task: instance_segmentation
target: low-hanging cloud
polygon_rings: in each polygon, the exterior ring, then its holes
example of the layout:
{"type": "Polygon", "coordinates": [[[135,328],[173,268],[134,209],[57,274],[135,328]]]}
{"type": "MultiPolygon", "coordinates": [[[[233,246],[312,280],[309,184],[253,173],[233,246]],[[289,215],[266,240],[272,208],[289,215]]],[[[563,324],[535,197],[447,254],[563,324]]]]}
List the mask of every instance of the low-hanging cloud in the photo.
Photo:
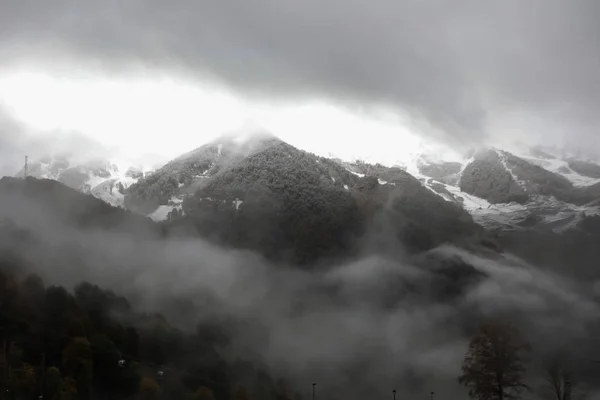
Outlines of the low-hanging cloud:
{"type": "Polygon", "coordinates": [[[95,157],[102,158],[110,154],[109,149],[89,137],[77,132],[65,131],[39,132],[31,129],[15,119],[9,111],[0,104],[0,176],[13,175],[23,168],[26,156],[36,159],[57,155],[65,155],[72,159],[86,161],[95,157]]]}
{"type": "Polygon", "coordinates": [[[167,158],[163,155],[140,153],[133,156],[124,154],[123,150],[112,146],[107,146],[91,136],[77,131],[67,130],[44,130],[34,129],[17,119],[11,112],[9,108],[0,103],[0,176],[13,176],[22,171],[26,156],[33,163],[38,163],[45,159],[53,157],[65,157],[73,165],[80,165],[99,160],[103,161],[125,161],[133,165],[140,165],[155,168],[162,165],[167,158]]]}
{"type": "Polygon", "coordinates": [[[464,391],[456,382],[468,338],[464,326],[494,315],[510,315],[514,321],[519,321],[536,342],[548,348],[565,342],[580,345],[591,339],[587,325],[598,317],[598,307],[576,283],[507,257],[492,261],[448,246],[435,250],[440,257],[465,259],[481,277],[442,301],[436,300],[436,270],[430,261],[427,267],[412,262],[373,255],[318,271],[308,272],[271,264],[256,254],[219,247],[198,239],[163,239],[96,230],[81,230],[68,226],[38,202],[15,194],[0,193],[0,221],[7,219],[34,232],[31,240],[12,247],[13,253],[21,250],[31,269],[49,283],[70,286],[86,280],[127,296],[137,309],[162,312],[179,327],[191,329],[203,317],[227,316],[245,322],[244,329],[234,330],[231,351],[239,355],[258,358],[292,381],[303,391],[316,381],[323,392],[338,392],[351,399],[389,394],[394,387],[403,395],[422,395],[434,390],[449,398],[464,397],[464,391]],[[180,300],[190,305],[183,316],[180,300]]]}
{"type": "Polygon", "coordinates": [[[0,6],[0,53],[9,55],[11,60],[41,59],[47,56],[109,69],[135,66],[156,67],[221,81],[242,91],[280,98],[329,97],[341,102],[358,105],[385,104],[405,110],[429,123],[447,139],[470,144],[481,141],[498,125],[502,135],[536,135],[550,141],[585,140],[586,145],[593,145],[600,123],[597,111],[600,101],[600,48],[597,18],[600,13],[600,4],[593,0],[474,1],[406,0],[382,0],[367,2],[361,0],[307,1],[256,0],[251,2],[135,0],[124,2],[94,0],[83,2],[60,0],[50,3],[32,0],[2,2],[0,6]],[[506,119],[516,120],[516,133],[507,128],[506,119]]]}

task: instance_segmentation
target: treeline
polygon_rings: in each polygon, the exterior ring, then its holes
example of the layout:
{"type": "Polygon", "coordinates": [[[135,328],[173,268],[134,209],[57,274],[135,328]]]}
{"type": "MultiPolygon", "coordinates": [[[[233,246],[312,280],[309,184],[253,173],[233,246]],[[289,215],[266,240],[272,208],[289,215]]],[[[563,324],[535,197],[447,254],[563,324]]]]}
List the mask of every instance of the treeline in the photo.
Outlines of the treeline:
{"type": "Polygon", "coordinates": [[[157,314],[141,314],[134,312],[126,299],[89,283],[82,283],[71,293],[62,287],[45,285],[39,277],[32,275],[20,279],[14,274],[0,267],[0,378],[0,400],[27,400],[38,398],[59,400],[122,399],[207,399],[224,400],[263,399],[284,400],[296,398],[284,382],[275,380],[266,369],[248,362],[228,360],[220,354],[226,349],[229,337],[217,324],[201,324],[194,333],[183,332],[171,326],[164,316],[157,314]]]}

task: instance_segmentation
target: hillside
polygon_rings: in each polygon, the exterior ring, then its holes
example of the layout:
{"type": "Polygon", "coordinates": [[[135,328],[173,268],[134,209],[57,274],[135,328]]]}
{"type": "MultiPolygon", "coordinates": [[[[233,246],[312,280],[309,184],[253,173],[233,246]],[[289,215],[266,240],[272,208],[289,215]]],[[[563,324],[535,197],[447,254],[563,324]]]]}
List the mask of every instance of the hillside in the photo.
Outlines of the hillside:
{"type": "Polygon", "coordinates": [[[54,180],[46,179],[38,179],[30,177],[26,179],[3,177],[0,181],[0,196],[2,207],[0,214],[4,219],[19,218],[41,226],[56,221],[62,224],[78,229],[105,229],[146,235],[158,232],[157,228],[149,219],[125,210],[119,207],[115,207],[89,194],[85,194],[64,185],[54,180]]]}
{"type": "Polygon", "coordinates": [[[308,263],[317,257],[338,255],[349,250],[361,234],[364,222],[357,206],[352,199],[349,188],[355,185],[356,177],[335,163],[298,150],[280,141],[218,172],[191,196],[184,198],[183,209],[187,219],[192,219],[202,234],[242,247],[257,248],[271,256],[290,258],[295,262],[308,263]]]}
{"type": "Polygon", "coordinates": [[[458,206],[445,201],[421,185],[419,181],[400,169],[389,168],[378,165],[340,163],[299,150],[281,141],[247,157],[235,164],[214,174],[195,194],[184,198],[182,223],[194,220],[194,225],[204,235],[241,247],[257,249],[271,256],[307,265],[318,259],[351,254],[378,238],[386,238],[388,251],[392,251],[400,244],[409,252],[423,251],[445,242],[456,242],[481,231],[468,214],[458,206]]]}
{"type": "Polygon", "coordinates": [[[280,142],[277,138],[269,134],[260,132],[246,137],[241,137],[234,135],[225,135],[192,151],[178,157],[137,182],[128,189],[124,201],[127,208],[143,214],[151,214],[161,206],[168,206],[173,198],[188,194],[192,194],[205,183],[206,179],[225,169],[255,152],[280,142]]]}
{"type": "Polygon", "coordinates": [[[463,170],[460,181],[460,189],[465,192],[486,200],[493,204],[500,203],[509,203],[511,202],[524,203],[530,198],[524,189],[518,182],[516,177],[508,171],[500,155],[494,150],[486,150],[475,153],[473,160],[463,170]]]}
{"type": "Polygon", "coordinates": [[[383,221],[394,226],[395,234],[402,243],[409,244],[409,248],[425,250],[446,242],[456,243],[468,237],[476,236],[482,233],[482,229],[475,224],[468,212],[455,202],[447,201],[433,188],[425,185],[415,177],[398,167],[386,167],[380,164],[372,165],[360,162],[346,164],[349,169],[367,177],[377,178],[377,180],[367,180],[360,186],[359,195],[366,201],[377,203],[376,209],[381,209],[383,213],[383,221]]]}
{"type": "Polygon", "coordinates": [[[271,259],[308,267],[332,258],[347,258],[361,251],[380,251],[395,252],[398,246],[409,253],[425,251],[445,242],[455,242],[479,234],[480,229],[461,208],[438,197],[408,174],[376,166],[361,165],[365,171],[389,179],[389,183],[377,180],[374,175],[364,176],[336,162],[307,153],[281,142],[251,156],[211,177],[201,189],[183,199],[182,210],[160,226],[143,217],[110,205],[52,180],[4,178],[0,181],[0,194],[7,207],[3,214],[5,218],[31,222],[26,228],[50,227],[57,223],[77,229],[102,229],[143,236],[180,235],[204,237],[228,247],[253,249],[271,259]],[[27,210],[36,209],[35,215],[27,210]],[[430,213],[432,207],[438,212],[430,213]]]}

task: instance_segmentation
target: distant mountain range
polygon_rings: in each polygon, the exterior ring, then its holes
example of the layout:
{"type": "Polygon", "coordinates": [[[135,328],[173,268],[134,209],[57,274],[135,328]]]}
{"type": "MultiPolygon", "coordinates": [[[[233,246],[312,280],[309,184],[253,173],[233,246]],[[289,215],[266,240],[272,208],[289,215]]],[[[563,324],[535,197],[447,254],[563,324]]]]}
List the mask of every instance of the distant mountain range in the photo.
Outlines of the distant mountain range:
{"type": "MultiPolygon", "coordinates": [[[[518,155],[499,149],[486,148],[474,151],[461,161],[443,161],[422,153],[399,168],[323,158],[293,148],[272,135],[259,132],[249,136],[225,135],[214,141],[178,157],[153,172],[140,166],[117,164],[108,160],[97,160],[75,164],[66,157],[58,157],[35,160],[29,165],[28,175],[36,178],[53,179],[73,188],[92,195],[112,205],[127,208],[158,221],[167,219],[171,213],[182,213],[184,200],[193,198],[197,192],[208,193],[226,176],[237,185],[241,184],[233,172],[241,173],[248,161],[254,166],[253,158],[273,152],[273,147],[283,151],[304,153],[306,164],[297,168],[315,168],[323,181],[321,185],[337,187],[349,191],[357,184],[357,177],[368,176],[377,177],[380,185],[391,184],[389,176],[398,176],[402,173],[406,180],[417,179],[420,184],[448,202],[455,203],[471,214],[477,223],[489,229],[517,229],[534,226],[559,230],[573,228],[582,217],[600,214],[600,164],[593,160],[579,158],[550,149],[536,147],[518,155]]],[[[257,175],[249,177],[244,186],[256,181],[257,175]]]]}
{"type": "MultiPolygon", "coordinates": [[[[494,247],[501,244],[522,247],[514,239],[520,235],[547,240],[546,235],[588,235],[600,212],[600,165],[596,161],[537,147],[518,154],[495,148],[482,148],[467,154],[461,161],[447,161],[422,153],[400,167],[321,157],[298,149],[267,133],[259,132],[245,137],[227,135],[178,157],[153,171],[102,161],[74,164],[65,158],[50,158],[31,162],[28,173],[31,177],[52,179],[118,207],[143,215],[181,232],[196,232],[215,241],[238,247],[256,249],[271,257],[304,263],[364,249],[359,247],[392,251],[399,240],[411,253],[426,250],[443,243],[478,244],[494,247]]],[[[523,254],[530,250],[521,248],[523,254]]]]}

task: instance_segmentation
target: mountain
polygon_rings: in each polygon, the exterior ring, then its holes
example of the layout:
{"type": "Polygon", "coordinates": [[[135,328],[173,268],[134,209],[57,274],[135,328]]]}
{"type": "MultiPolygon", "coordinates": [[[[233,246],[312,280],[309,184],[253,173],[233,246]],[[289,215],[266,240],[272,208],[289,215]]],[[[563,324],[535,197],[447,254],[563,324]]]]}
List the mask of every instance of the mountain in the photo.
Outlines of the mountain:
{"type": "MultiPolygon", "coordinates": [[[[405,171],[402,182],[393,182],[395,186],[422,187],[465,210],[481,226],[491,231],[540,228],[558,231],[575,227],[584,217],[598,214],[597,203],[600,197],[600,164],[592,159],[550,148],[532,147],[524,151],[514,152],[493,148],[485,148],[474,151],[462,159],[443,159],[443,151],[431,150],[413,154],[410,160],[399,160],[397,167],[363,163],[350,163],[340,160],[313,156],[313,165],[318,160],[324,167],[318,173],[325,181],[319,185],[334,186],[351,192],[359,176],[375,176],[380,184],[392,183],[387,174],[400,178],[399,171],[405,171]]],[[[96,160],[78,164],[65,157],[49,158],[30,163],[29,176],[53,179],[103,200],[112,205],[127,208],[160,222],[183,214],[197,192],[205,193],[225,188],[232,192],[231,185],[240,186],[240,182],[232,174],[251,168],[260,168],[264,158],[246,160],[260,154],[268,154],[269,148],[278,147],[285,154],[285,143],[269,132],[251,131],[225,135],[174,159],[152,173],[142,168],[96,160]],[[222,183],[225,178],[232,183],[222,183]]],[[[283,159],[277,161],[291,180],[297,171],[288,169],[283,159]]],[[[243,201],[240,194],[230,199],[239,207],[243,201]]],[[[244,174],[254,183],[261,174],[244,174]]],[[[243,184],[237,191],[244,192],[249,185],[243,184]]],[[[294,169],[302,170],[304,165],[295,165],[294,169]]]]}
{"type": "Polygon", "coordinates": [[[225,135],[188,153],[181,155],[130,187],[124,201],[126,207],[140,213],[147,214],[154,213],[153,218],[159,220],[164,219],[173,208],[180,208],[181,198],[185,195],[193,194],[197,189],[203,186],[207,178],[211,177],[220,171],[252,154],[280,141],[276,137],[267,133],[258,132],[254,135],[243,137],[232,135],[225,135]]]}
{"type": "Polygon", "coordinates": [[[418,180],[401,169],[367,164],[347,163],[318,156],[298,149],[269,134],[260,132],[246,137],[225,136],[179,157],[132,185],[125,196],[125,207],[157,220],[167,220],[169,224],[235,247],[257,249],[269,257],[307,265],[321,258],[336,257],[358,251],[366,234],[371,238],[369,246],[387,247],[391,252],[397,244],[376,239],[392,237],[404,243],[409,252],[426,250],[448,241],[453,242],[482,232],[468,213],[456,204],[448,202],[423,186],[418,180]]]}
{"type": "Polygon", "coordinates": [[[85,194],[54,180],[29,177],[27,179],[4,177],[0,179],[0,196],[2,207],[0,211],[0,218],[7,220],[14,219],[28,221],[33,226],[51,230],[54,223],[74,229],[101,229],[140,235],[157,235],[161,232],[150,219],[138,215],[119,207],[115,207],[89,194],[85,194]]]}
{"type": "Polygon", "coordinates": [[[147,216],[181,234],[198,234],[225,245],[256,250],[272,258],[308,265],[319,259],[349,254],[359,251],[394,251],[399,241],[409,253],[424,251],[445,243],[496,248],[503,240],[518,234],[537,235],[588,234],[594,217],[600,214],[600,165],[594,160],[538,147],[516,152],[493,148],[477,149],[461,159],[445,160],[434,154],[416,154],[412,159],[394,166],[326,158],[297,149],[265,131],[226,135],[178,157],[151,173],[131,170],[123,173],[109,164],[91,163],[73,166],[61,160],[32,167],[32,173],[51,177],[108,202],[147,216]]]}
{"type": "Polygon", "coordinates": [[[558,232],[576,227],[583,218],[600,214],[597,202],[600,197],[600,187],[597,180],[584,174],[593,174],[594,168],[600,166],[591,160],[579,160],[570,155],[553,155],[538,148],[533,148],[524,154],[516,155],[507,151],[493,148],[484,148],[469,154],[460,165],[460,171],[456,173],[457,163],[435,163],[421,164],[414,173],[424,185],[449,201],[458,203],[472,215],[476,222],[488,229],[499,231],[526,229],[548,229],[558,232]]]}
{"type": "MultiPolygon", "coordinates": [[[[125,190],[149,171],[143,167],[121,162],[113,162],[105,159],[79,160],[67,155],[54,155],[31,161],[27,167],[27,176],[39,179],[50,179],[58,181],[72,188],[92,195],[114,206],[123,207],[125,190]]],[[[18,172],[17,177],[22,177],[25,173],[24,168],[18,172]]]]}

